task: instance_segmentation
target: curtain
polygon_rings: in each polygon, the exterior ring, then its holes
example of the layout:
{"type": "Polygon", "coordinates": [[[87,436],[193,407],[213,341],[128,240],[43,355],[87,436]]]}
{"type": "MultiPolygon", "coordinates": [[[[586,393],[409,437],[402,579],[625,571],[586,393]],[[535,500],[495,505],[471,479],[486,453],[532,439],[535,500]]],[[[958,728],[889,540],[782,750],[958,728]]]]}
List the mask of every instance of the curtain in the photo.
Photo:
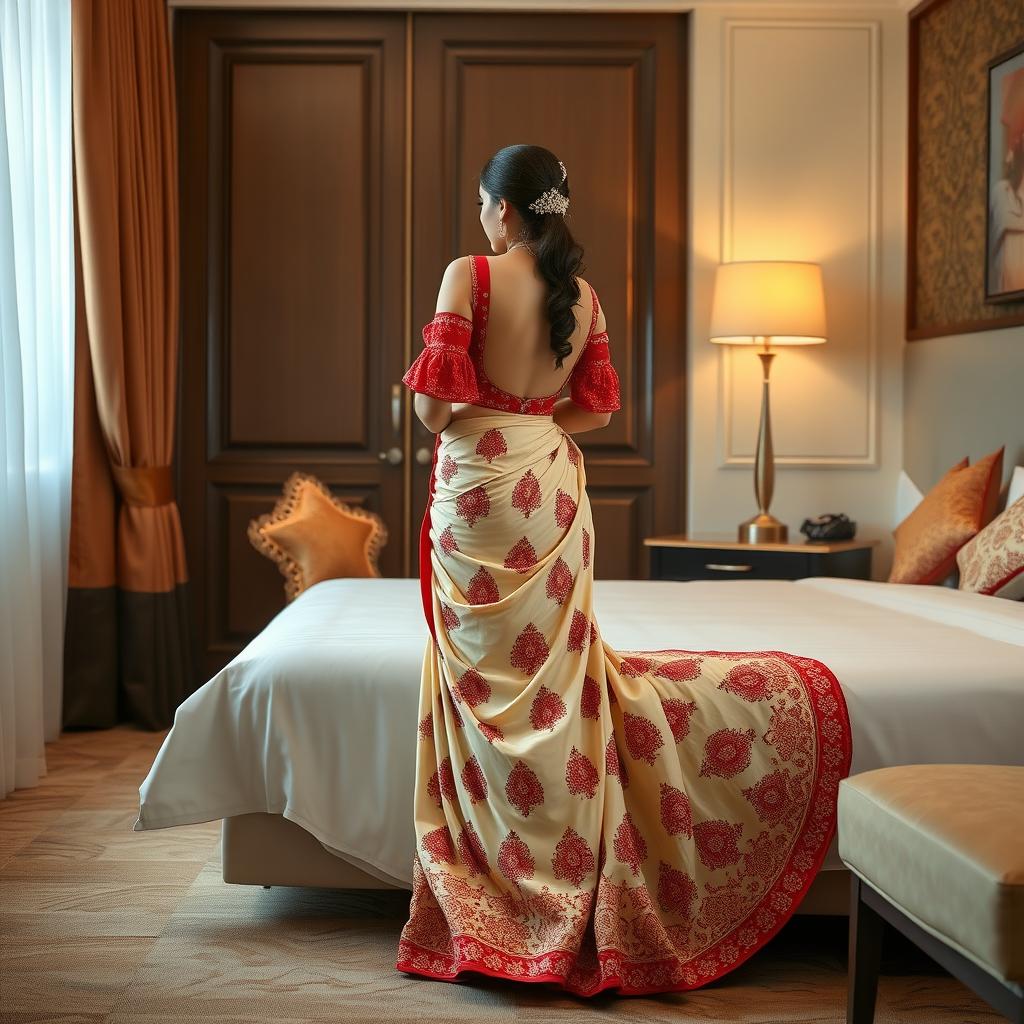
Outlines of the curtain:
{"type": "Polygon", "coordinates": [[[78,351],[88,354],[75,385],[81,403],[76,412],[68,619],[65,641],[65,726],[108,726],[125,717],[150,730],[170,726],[176,708],[194,688],[194,628],[189,610],[187,572],[182,532],[172,479],[178,347],[178,217],[176,131],[172,65],[164,0],[73,0],[72,13],[73,126],[82,326],[78,351]]]}
{"type": "Polygon", "coordinates": [[[60,735],[62,704],[61,642],[65,614],[72,449],[73,299],[71,158],[71,65],[69,0],[0,0],[0,799],[15,789],[34,786],[46,774],[45,745],[60,735]]]}

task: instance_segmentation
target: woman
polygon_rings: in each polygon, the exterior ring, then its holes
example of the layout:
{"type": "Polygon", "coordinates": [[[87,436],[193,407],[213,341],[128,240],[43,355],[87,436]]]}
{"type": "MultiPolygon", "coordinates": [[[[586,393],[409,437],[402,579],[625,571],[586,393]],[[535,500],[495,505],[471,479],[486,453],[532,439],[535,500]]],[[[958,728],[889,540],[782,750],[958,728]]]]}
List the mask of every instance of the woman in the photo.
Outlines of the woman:
{"type": "Polygon", "coordinates": [[[543,147],[516,145],[496,152],[480,175],[480,222],[496,256],[457,259],[445,271],[433,320],[423,330],[426,347],[405,374],[419,418],[438,435],[421,543],[421,585],[429,628],[420,695],[415,810],[414,892],[396,966],[402,971],[451,981],[467,970],[530,982],[553,982],[581,996],[611,988],[636,994],[698,987],[728,972],[764,944],[791,915],[820,865],[834,831],[836,788],[849,769],[850,737],[842,691],[824,664],[780,652],[620,651],[603,643],[593,609],[594,533],[582,454],[570,435],[603,426],[621,403],[602,312],[594,289],[578,275],[582,255],[565,221],[570,189],[564,165],[543,147]]]}

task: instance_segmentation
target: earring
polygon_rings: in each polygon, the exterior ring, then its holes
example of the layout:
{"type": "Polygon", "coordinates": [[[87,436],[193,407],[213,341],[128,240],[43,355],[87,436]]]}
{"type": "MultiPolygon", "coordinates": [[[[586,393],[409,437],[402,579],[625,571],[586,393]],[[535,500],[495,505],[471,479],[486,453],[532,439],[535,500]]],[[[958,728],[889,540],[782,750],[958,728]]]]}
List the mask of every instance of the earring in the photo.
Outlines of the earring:
{"type": "Polygon", "coordinates": [[[499,221],[499,226],[498,233],[500,237],[506,237],[506,227],[504,221],[499,221]]]}

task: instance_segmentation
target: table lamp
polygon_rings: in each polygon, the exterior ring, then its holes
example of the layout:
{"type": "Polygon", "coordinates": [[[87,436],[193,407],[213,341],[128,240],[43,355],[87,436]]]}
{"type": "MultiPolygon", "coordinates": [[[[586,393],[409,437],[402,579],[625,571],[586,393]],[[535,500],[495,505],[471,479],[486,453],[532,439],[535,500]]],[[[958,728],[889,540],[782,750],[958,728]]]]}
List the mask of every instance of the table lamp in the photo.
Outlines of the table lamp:
{"type": "Polygon", "coordinates": [[[768,513],[774,486],[774,458],[771,435],[769,400],[769,378],[771,362],[775,355],[772,346],[820,344],[826,341],[825,308],[820,265],[805,262],[743,261],[719,265],[716,272],[712,309],[710,341],[717,344],[758,345],[757,353],[763,364],[762,404],[755,459],[754,486],[759,513],[738,526],[738,540],[743,543],[782,542],[787,540],[787,526],[768,513]]]}

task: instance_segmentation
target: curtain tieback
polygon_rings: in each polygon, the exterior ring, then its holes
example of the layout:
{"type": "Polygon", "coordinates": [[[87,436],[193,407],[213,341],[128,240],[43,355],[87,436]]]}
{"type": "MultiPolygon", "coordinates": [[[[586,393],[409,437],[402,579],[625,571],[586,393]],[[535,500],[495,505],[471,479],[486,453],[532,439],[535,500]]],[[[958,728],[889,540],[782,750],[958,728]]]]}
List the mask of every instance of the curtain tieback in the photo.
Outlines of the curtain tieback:
{"type": "Polygon", "coordinates": [[[171,466],[133,467],[112,466],[112,472],[121,496],[127,504],[137,506],[159,506],[168,504],[174,501],[171,466]]]}

